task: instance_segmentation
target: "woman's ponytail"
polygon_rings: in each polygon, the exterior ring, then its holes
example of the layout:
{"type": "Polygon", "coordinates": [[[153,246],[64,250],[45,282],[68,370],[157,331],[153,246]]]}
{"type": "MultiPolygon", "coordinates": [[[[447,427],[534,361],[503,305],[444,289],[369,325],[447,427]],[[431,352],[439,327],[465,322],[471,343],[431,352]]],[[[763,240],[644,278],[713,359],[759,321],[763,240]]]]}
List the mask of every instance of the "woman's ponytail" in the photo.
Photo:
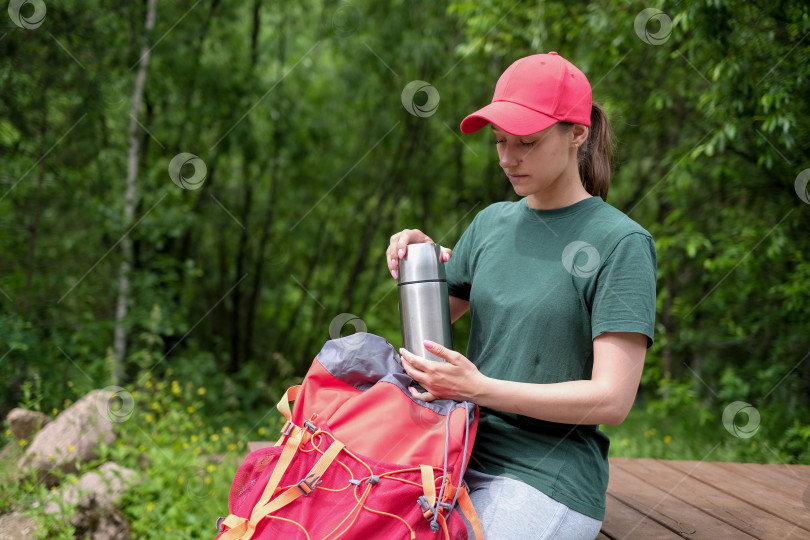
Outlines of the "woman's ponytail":
{"type": "Polygon", "coordinates": [[[577,161],[580,177],[586,190],[593,196],[597,195],[606,201],[610,183],[611,167],[611,162],[613,151],[613,141],[612,132],[605,112],[598,104],[593,103],[590,117],[591,123],[588,138],[578,150],[577,161]]]}

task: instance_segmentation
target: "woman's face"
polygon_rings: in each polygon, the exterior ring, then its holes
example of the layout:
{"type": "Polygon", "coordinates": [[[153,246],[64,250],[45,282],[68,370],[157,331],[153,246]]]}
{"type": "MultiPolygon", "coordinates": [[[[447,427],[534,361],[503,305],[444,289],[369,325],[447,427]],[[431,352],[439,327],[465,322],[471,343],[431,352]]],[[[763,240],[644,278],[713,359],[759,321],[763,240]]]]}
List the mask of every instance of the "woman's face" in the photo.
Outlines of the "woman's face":
{"type": "Polygon", "coordinates": [[[576,162],[576,144],[587,135],[587,128],[580,126],[571,127],[557,123],[542,131],[526,136],[518,136],[507,133],[492,123],[492,130],[495,137],[500,164],[517,194],[529,198],[529,206],[539,208],[547,204],[532,204],[542,201],[546,203],[564,199],[575,190],[582,189],[576,162]],[[586,133],[578,133],[584,129],[586,133]]]}

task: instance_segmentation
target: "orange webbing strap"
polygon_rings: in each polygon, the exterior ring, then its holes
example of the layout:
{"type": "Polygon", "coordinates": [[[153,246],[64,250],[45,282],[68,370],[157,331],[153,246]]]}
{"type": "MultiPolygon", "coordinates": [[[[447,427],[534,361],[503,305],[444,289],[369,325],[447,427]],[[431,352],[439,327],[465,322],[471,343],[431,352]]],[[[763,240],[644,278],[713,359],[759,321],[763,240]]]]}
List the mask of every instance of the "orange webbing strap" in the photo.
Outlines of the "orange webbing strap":
{"type": "Polygon", "coordinates": [[[466,488],[466,485],[462,484],[459,490],[458,495],[457,502],[459,509],[472,527],[476,540],[484,540],[483,530],[466,488]]]}
{"type": "Polygon", "coordinates": [[[247,529],[247,519],[233,514],[230,514],[222,523],[222,530],[224,531],[218,540],[238,540],[243,536],[247,529]]]}
{"type": "Polygon", "coordinates": [[[266,504],[270,499],[274,493],[282,476],[288,467],[298,449],[299,444],[303,435],[303,430],[296,428],[287,441],[284,447],[259,501],[251,514],[250,520],[246,520],[237,516],[232,520],[230,515],[222,524],[226,526],[230,526],[229,520],[236,523],[236,527],[230,529],[220,537],[220,540],[249,540],[252,536],[255,530],[255,524],[259,521],[253,519],[257,508],[266,504]]]}
{"type": "Polygon", "coordinates": [[[222,522],[223,527],[226,531],[220,536],[219,540],[249,540],[255,530],[255,522],[251,523],[256,508],[267,503],[272,496],[283,474],[286,470],[298,448],[303,435],[303,430],[296,428],[287,440],[275,467],[258,503],[251,514],[251,520],[231,514],[222,522]]]}
{"type": "MultiPolygon", "coordinates": [[[[292,414],[289,403],[296,400],[302,385],[294,385],[296,386],[289,387],[281,398],[276,407],[279,412],[283,415],[287,423],[285,427],[291,423],[291,418],[292,414]]],[[[283,440],[286,435],[282,434],[282,437],[277,441],[275,446],[280,446],[283,440]]]]}
{"type": "Polygon", "coordinates": [[[251,521],[257,516],[257,522],[264,517],[276,511],[302,496],[308,496],[317,487],[320,482],[320,478],[326,470],[334,461],[339,453],[345,446],[342,442],[335,440],[303,479],[297,484],[289,488],[268,503],[261,507],[257,506],[251,516],[251,521]]]}
{"type": "Polygon", "coordinates": [[[434,470],[432,466],[422,464],[420,466],[423,489],[424,493],[428,500],[429,506],[435,506],[436,500],[436,488],[435,483],[434,470]]]}

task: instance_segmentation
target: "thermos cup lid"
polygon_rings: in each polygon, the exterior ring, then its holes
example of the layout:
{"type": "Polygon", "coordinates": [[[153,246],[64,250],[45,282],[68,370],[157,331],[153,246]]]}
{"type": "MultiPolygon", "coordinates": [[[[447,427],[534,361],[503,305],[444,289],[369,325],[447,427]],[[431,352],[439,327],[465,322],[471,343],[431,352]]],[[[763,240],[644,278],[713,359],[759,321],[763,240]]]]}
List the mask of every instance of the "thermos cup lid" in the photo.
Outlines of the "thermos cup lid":
{"type": "Polygon", "coordinates": [[[447,280],[444,265],[440,258],[440,245],[433,243],[408,244],[406,256],[399,261],[399,266],[398,283],[401,284],[423,281],[447,280]]]}

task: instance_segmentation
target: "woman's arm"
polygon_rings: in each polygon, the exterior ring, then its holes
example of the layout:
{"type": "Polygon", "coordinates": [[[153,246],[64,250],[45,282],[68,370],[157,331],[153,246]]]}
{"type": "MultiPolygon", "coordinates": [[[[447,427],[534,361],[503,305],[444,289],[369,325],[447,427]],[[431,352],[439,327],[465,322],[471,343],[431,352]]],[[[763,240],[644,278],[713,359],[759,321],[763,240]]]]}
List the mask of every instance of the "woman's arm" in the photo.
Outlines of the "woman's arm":
{"type": "Polygon", "coordinates": [[[449,296],[449,302],[450,316],[451,322],[454,322],[468,311],[470,306],[469,302],[457,297],[449,296]]]}
{"type": "Polygon", "coordinates": [[[448,398],[476,403],[481,406],[549,421],[570,424],[620,424],[625,418],[633,404],[641,375],[647,347],[647,337],[641,333],[605,333],[594,339],[594,363],[591,380],[584,380],[545,384],[525,383],[493,379],[485,376],[463,355],[435,344],[429,349],[436,355],[446,359],[446,363],[426,360],[401,349],[404,369],[428,392],[419,395],[413,388],[414,396],[420,399],[448,398]]]}

